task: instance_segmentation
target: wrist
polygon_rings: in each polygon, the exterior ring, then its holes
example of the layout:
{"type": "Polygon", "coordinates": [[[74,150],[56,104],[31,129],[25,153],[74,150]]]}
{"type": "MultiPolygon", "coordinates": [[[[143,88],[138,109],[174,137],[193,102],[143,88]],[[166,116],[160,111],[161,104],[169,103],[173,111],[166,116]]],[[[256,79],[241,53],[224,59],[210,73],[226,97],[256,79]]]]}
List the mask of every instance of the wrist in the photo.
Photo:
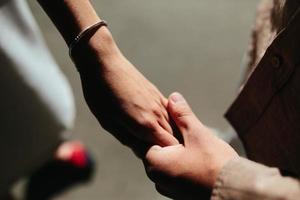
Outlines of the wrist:
{"type": "Polygon", "coordinates": [[[123,57],[114,40],[111,33],[107,27],[102,27],[90,36],[80,41],[74,48],[72,52],[72,57],[76,65],[84,71],[86,71],[81,68],[93,67],[96,71],[108,70],[111,68],[115,68],[123,63],[125,58],[123,57]]]}
{"type": "Polygon", "coordinates": [[[233,161],[238,159],[241,158],[237,155],[239,154],[233,153],[232,155],[227,158],[227,159],[222,161],[219,165],[215,165],[217,166],[214,170],[212,181],[209,188],[212,189],[214,188],[219,178],[219,177],[222,173],[222,172],[227,165],[233,161]]]}
{"type": "Polygon", "coordinates": [[[39,4],[40,4],[56,26],[62,35],[68,45],[76,36],[76,35],[86,28],[88,26],[100,20],[100,19],[89,0],[75,0],[77,1],[71,0],[38,0],[39,4]]]}
{"type": "Polygon", "coordinates": [[[87,44],[90,49],[95,53],[104,64],[109,60],[113,58],[120,57],[121,57],[121,53],[117,45],[114,40],[112,35],[110,31],[107,27],[103,27],[96,31],[95,33],[89,40],[87,44]]]}
{"type": "MultiPolygon", "coordinates": [[[[81,32],[88,27],[100,21],[101,20],[97,14],[89,0],[37,0],[40,4],[56,26],[65,40],[67,44],[69,44],[74,41],[75,37],[81,32]]],[[[120,52],[114,41],[110,32],[106,27],[101,27],[87,38],[79,43],[72,52],[75,63],[78,67],[88,67],[88,65],[93,65],[98,68],[101,67],[111,67],[113,62],[119,61],[122,57],[120,52]]]]}
{"type": "MultiPolygon", "coordinates": [[[[227,164],[229,162],[232,160],[239,158],[239,156],[235,150],[227,143],[221,139],[212,134],[210,134],[213,138],[210,143],[214,147],[211,152],[210,158],[207,160],[211,161],[207,168],[210,175],[206,177],[210,180],[208,182],[208,186],[211,190],[213,188],[219,176],[223,169],[227,164]]],[[[208,132],[212,131],[209,127],[208,132]]]]}

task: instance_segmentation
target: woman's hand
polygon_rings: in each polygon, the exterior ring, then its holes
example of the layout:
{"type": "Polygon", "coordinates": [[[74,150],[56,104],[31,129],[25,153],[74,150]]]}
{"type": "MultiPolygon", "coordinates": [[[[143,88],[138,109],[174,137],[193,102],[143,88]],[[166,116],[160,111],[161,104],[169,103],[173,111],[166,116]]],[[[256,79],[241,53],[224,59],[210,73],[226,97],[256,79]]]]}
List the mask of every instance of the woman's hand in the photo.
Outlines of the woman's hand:
{"type": "MultiPolygon", "coordinates": [[[[85,38],[73,49],[72,53],[75,63],[80,70],[81,79],[86,100],[91,110],[104,128],[110,132],[123,143],[137,151],[141,148],[144,149],[149,144],[158,144],[164,146],[178,144],[177,140],[172,135],[172,130],[169,124],[168,115],[166,109],[166,100],[161,93],[122,56],[110,33],[106,27],[102,27],[85,38]]],[[[76,35],[90,25],[94,24],[100,20],[90,1],[82,0],[66,0],[62,1],[58,0],[38,0],[41,5],[52,20],[68,44],[73,41],[76,35]]]]}
{"type": "Polygon", "coordinates": [[[86,100],[91,110],[97,118],[103,128],[110,132],[124,144],[136,150],[136,146],[148,147],[147,145],[157,144],[163,146],[174,145],[178,144],[177,138],[173,137],[167,110],[167,100],[154,85],[147,80],[120,52],[113,41],[112,37],[107,34],[106,30],[101,30],[92,37],[87,45],[80,46],[74,53],[75,61],[80,69],[83,88],[86,100]],[[112,46],[109,49],[110,53],[104,54],[105,50],[95,51],[93,50],[104,48],[103,42],[112,46]]]}
{"type": "Polygon", "coordinates": [[[126,59],[124,59],[115,65],[108,67],[103,66],[101,72],[98,74],[89,75],[83,74],[81,76],[86,100],[92,111],[105,129],[119,135],[127,131],[142,141],[152,144],[158,144],[164,146],[178,144],[177,140],[172,135],[172,129],[169,123],[169,119],[167,111],[166,112],[167,101],[154,85],[151,83],[130,64],[126,59]]]}
{"type": "Polygon", "coordinates": [[[210,130],[201,123],[193,113],[183,97],[180,94],[176,93],[170,96],[168,108],[171,116],[175,122],[182,135],[184,141],[183,145],[175,145],[167,147],[154,146],[150,148],[145,157],[145,164],[147,173],[149,177],[156,185],[157,190],[164,195],[174,199],[209,199],[211,191],[221,170],[228,161],[238,157],[237,153],[226,143],[213,135],[210,130]]]}

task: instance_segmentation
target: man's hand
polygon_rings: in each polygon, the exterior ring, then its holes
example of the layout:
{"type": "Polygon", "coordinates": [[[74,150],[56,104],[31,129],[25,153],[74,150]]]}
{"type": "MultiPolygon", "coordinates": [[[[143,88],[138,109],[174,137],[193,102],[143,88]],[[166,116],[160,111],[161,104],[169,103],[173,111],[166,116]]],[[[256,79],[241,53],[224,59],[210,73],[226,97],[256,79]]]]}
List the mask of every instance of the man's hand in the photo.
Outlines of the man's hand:
{"type": "Polygon", "coordinates": [[[170,96],[168,108],[170,114],[182,135],[184,141],[183,145],[175,145],[167,147],[155,146],[151,147],[147,153],[145,159],[146,170],[149,177],[156,185],[157,190],[162,194],[171,198],[178,199],[199,199],[205,197],[209,198],[210,192],[214,185],[219,173],[225,164],[230,160],[238,157],[237,153],[226,143],[214,136],[209,129],[202,124],[193,113],[187,103],[181,95],[177,93],[170,96]]]}

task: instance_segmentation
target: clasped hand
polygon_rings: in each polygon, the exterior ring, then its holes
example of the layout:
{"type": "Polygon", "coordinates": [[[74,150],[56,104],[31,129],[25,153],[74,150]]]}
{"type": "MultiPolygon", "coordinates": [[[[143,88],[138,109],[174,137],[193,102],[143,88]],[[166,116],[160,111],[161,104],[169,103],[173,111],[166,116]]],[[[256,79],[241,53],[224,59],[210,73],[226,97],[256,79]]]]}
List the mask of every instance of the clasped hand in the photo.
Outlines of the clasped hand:
{"type": "MultiPolygon", "coordinates": [[[[180,94],[174,93],[168,100],[160,93],[158,89],[143,76],[136,69],[121,53],[113,39],[108,29],[103,27],[99,29],[77,45],[72,52],[73,60],[79,69],[85,98],[91,110],[103,127],[114,135],[120,142],[129,147],[144,161],[146,171],[150,179],[154,181],[159,192],[172,198],[199,199],[203,189],[210,191],[220,171],[227,161],[238,156],[234,150],[224,142],[217,138],[197,119],[184,99],[180,94]],[[169,113],[180,132],[181,143],[173,135],[169,113]]],[[[88,26],[100,20],[89,1],[64,1],[40,0],[39,2],[53,21],[65,39],[68,44],[74,34],[88,26]]]]}
{"type": "Polygon", "coordinates": [[[103,127],[114,135],[120,142],[129,147],[143,160],[148,176],[155,184],[158,191],[162,194],[169,197],[179,199],[193,199],[205,196],[208,197],[220,171],[228,160],[238,157],[237,153],[227,144],[212,134],[210,130],[199,121],[192,111],[183,97],[177,93],[172,94],[168,100],[162,95],[156,87],[152,84],[142,75],[125,59],[120,62],[110,63],[110,67],[100,71],[98,76],[86,76],[82,75],[84,91],[86,99],[91,109],[103,127]],[[183,139],[182,143],[179,143],[173,133],[170,121],[169,115],[175,123],[183,139]]]}
{"type": "MultiPolygon", "coordinates": [[[[121,143],[129,147],[135,152],[137,156],[143,160],[147,174],[151,180],[155,183],[157,190],[162,194],[169,197],[179,199],[197,199],[204,196],[209,197],[209,194],[214,185],[220,171],[227,162],[232,159],[238,157],[237,153],[226,143],[213,135],[210,129],[201,123],[197,118],[182,95],[174,93],[167,100],[155,86],[142,75],[121,53],[115,46],[112,40],[112,47],[108,49],[115,49],[113,53],[109,52],[101,55],[91,53],[86,55],[101,57],[101,59],[96,59],[87,57],[80,57],[88,68],[85,68],[86,72],[80,71],[85,98],[91,110],[98,120],[101,125],[105,129],[118,139],[121,143]],[[91,60],[100,60],[100,62],[88,62],[91,60]],[[174,136],[174,132],[179,132],[179,135],[174,136]],[[96,70],[89,71],[91,68],[96,70]]],[[[106,42],[110,44],[110,36],[106,42]]]]}

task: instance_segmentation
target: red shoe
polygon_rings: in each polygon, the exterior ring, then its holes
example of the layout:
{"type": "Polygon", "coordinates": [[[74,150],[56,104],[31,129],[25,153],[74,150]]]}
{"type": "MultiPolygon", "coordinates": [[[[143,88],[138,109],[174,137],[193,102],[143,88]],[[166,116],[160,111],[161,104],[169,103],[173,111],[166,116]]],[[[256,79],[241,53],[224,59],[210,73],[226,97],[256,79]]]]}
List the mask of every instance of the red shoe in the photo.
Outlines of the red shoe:
{"type": "Polygon", "coordinates": [[[86,166],[90,165],[90,157],[87,151],[82,143],[78,141],[69,141],[71,142],[66,142],[59,146],[59,148],[58,148],[55,156],[55,160],[68,163],[71,165],[75,166],[73,167],[83,168],[88,167],[86,166]]]}
{"type": "Polygon", "coordinates": [[[86,149],[83,144],[77,141],[73,141],[69,142],[65,142],[59,147],[53,160],[47,163],[39,169],[33,173],[29,180],[27,187],[26,194],[26,200],[45,200],[57,195],[64,190],[79,183],[83,183],[88,182],[91,178],[94,171],[94,163],[90,155],[86,149]]]}

